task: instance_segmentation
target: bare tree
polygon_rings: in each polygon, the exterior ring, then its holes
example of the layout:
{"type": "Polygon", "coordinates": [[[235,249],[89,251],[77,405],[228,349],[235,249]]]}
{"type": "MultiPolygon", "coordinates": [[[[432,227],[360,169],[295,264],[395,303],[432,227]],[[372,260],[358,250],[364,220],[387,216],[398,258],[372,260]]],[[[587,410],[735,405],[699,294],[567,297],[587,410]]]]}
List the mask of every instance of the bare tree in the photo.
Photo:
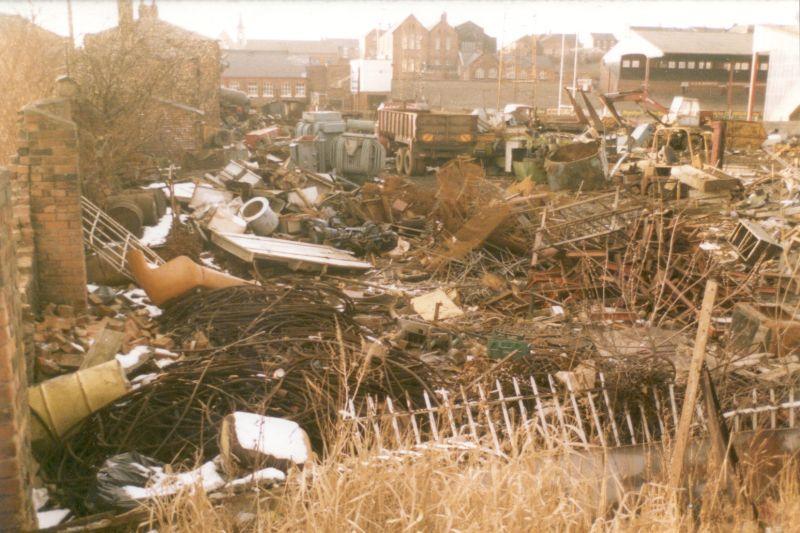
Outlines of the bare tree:
{"type": "Polygon", "coordinates": [[[5,164],[16,149],[18,124],[18,112],[24,105],[48,95],[51,91],[56,78],[63,70],[67,41],[53,33],[44,30],[25,18],[15,15],[0,15],[0,95],[0,164],[5,164]]]}
{"type": "Polygon", "coordinates": [[[74,116],[80,130],[81,158],[85,189],[93,196],[112,190],[135,176],[137,170],[152,164],[157,157],[181,152],[178,144],[169,134],[170,129],[164,127],[169,118],[169,110],[164,101],[178,102],[203,109],[205,101],[213,100],[213,91],[218,91],[218,81],[209,80],[203,65],[212,65],[211,70],[219,68],[218,50],[215,43],[193,38],[192,34],[166,24],[137,24],[132,28],[119,28],[87,38],[83,48],[76,53],[72,63],[77,89],[77,104],[74,116]]]}

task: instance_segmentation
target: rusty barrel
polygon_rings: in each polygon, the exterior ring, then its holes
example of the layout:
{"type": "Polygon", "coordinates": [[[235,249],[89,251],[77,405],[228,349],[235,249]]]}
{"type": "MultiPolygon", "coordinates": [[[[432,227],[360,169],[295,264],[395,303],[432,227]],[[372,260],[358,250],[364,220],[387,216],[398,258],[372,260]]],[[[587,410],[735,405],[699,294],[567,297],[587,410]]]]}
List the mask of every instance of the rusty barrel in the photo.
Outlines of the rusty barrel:
{"type": "Polygon", "coordinates": [[[602,159],[599,152],[600,146],[599,142],[594,141],[587,143],[576,142],[559,147],[548,155],[545,161],[545,170],[547,174],[549,188],[553,191],[566,190],[594,190],[603,188],[605,184],[605,177],[602,159]]]}
{"type": "Polygon", "coordinates": [[[122,226],[135,236],[140,237],[143,235],[143,224],[144,216],[141,209],[133,199],[123,198],[118,197],[113,199],[108,202],[106,209],[107,214],[122,226]]]}

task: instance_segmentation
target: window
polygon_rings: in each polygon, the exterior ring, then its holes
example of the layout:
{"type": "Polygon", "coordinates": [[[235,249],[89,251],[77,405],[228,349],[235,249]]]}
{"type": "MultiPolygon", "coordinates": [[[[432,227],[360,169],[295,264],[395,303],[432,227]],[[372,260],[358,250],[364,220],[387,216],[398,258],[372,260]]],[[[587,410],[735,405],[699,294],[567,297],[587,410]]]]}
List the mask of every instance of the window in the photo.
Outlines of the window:
{"type": "Polygon", "coordinates": [[[232,80],[234,81],[230,81],[229,86],[232,89],[238,90],[240,86],[238,80],[232,80]]]}
{"type": "Polygon", "coordinates": [[[273,83],[269,82],[265,82],[263,86],[263,96],[266,97],[274,97],[274,87],[273,83]]]}
{"type": "Polygon", "coordinates": [[[522,70],[519,75],[519,79],[523,80],[527,79],[527,72],[524,70],[522,70]]]}
{"type": "Polygon", "coordinates": [[[622,63],[622,67],[625,68],[630,68],[631,64],[630,60],[623,60],[622,63]]]}
{"type": "Polygon", "coordinates": [[[296,82],[295,85],[295,96],[298,97],[305,97],[305,83],[303,82],[296,82]]]}
{"type": "Polygon", "coordinates": [[[511,80],[515,79],[515,71],[511,68],[509,68],[509,69],[505,71],[505,79],[511,79],[511,80]]]}
{"type": "Polygon", "coordinates": [[[416,38],[416,49],[418,50],[422,49],[422,35],[417,35],[416,38]]]}
{"type": "Polygon", "coordinates": [[[695,69],[695,62],[693,61],[689,61],[687,64],[687,68],[690,69],[695,69]]]}
{"type": "Polygon", "coordinates": [[[485,75],[484,70],[481,68],[477,68],[474,75],[475,79],[484,79],[485,75]]]}
{"type": "Polygon", "coordinates": [[[283,82],[281,86],[281,97],[290,97],[292,96],[291,87],[291,83],[289,82],[283,82]]]}
{"type": "Polygon", "coordinates": [[[441,38],[437,37],[435,39],[435,50],[440,50],[440,43],[441,45],[440,39],[441,38]]]}
{"type": "Polygon", "coordinates": [[[488,78],[492,79],[496,79],[497,77],[497,69],[495,68],[490,68],[488,71],[488,78]]]}
{"type": "Polygon", "coordinates": [[[447,51],[451,50],[451,41],[450,37],[447,37],[445,41],[445,47],[447,51]]]}
{"type": "Polygon", "coordinates": [[[668,68],[670,69],[674,69],[676,68],[676,64],[675,61],[669,61],[668,64],[668,68]]]}
{"type": "Polygon", "coordinates": [[[406,35],[404,34],[402,37],[402,49],[408,49],[408,39],[406,35]]]}
{"type": "Polygon", "coordinates": [[[706,69],[711,69],[712,67],[712,63],[709,61],[705,63],[706,65],[706,69]]]}
{"type": "Polygon", "coordinates": [[[258,84],[255,82],[249,82],[247,88],[247,92],[248,96],[253,97],[257,97],[259,96],[258,91],[258,84]]]}
{"type": "Polygon", "coordinates": [[[640,66],[640,61],[638,60],[632,60],[631,63],[631,67],[634,68],[639,68],[640,66]]]}
{"type": "Polygon", "coordinates": [[[686,68],[686,64],[685,61],[679,61],[678,64],[678,68],[680,69],[684,69],[686,68]]]}
{"type": "Polygon", "coordinates": [[[727,63],[723,63],[723,66],[724,70],[731,70],[731,63],[729,62],[725,62],[727,63]]]}
{"type": "Polygon", "coordinates": [[[768,63],[760,63],[759,66],[759,70],[763,71],[767,71],[768,69],[768,63]]]}

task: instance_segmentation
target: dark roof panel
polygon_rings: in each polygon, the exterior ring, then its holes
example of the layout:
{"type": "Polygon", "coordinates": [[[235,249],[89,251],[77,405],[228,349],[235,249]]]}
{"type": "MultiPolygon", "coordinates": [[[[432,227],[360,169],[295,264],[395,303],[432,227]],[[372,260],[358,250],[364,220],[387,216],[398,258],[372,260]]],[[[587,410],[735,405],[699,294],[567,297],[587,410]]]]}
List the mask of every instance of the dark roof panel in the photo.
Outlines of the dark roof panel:
{"type": "Polygon", "coordinates": [[[227,65],[222,72],[224,77],[261,77],[294,78],[306,77],[306,68],[301,62],[288,56],[285,52],[280,52],[253,50],[225,50],[223,56],[223,63],[227,65]]]}

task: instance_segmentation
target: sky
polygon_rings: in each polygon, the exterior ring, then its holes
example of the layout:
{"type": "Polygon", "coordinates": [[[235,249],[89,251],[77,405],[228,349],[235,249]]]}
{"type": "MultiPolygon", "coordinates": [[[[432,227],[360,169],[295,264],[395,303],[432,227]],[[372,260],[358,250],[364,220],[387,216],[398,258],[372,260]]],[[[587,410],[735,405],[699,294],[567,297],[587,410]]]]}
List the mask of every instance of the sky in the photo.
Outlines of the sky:
{"type": "MultiPolygon", "coordinates": [[[[701,26],[714,27],[729,27],[735,24],[800,24],[799,1],[770,0],[750,1],[727,0],[683,1],[478,1],[380,1],[364,0],[268,1],[156,0],[160,18],[209,37],[218,38],[223,31],[235,38],[239,19],[243,21],[246,37],[253,39],[315,39],[329,37],[361,38],[374,27],[390,28],[412,13],[425,25],[431,27],[446,10],[449,24],[455,25],[470,20],[480,25],[502,45],[529,33],[588,32],[607,32],[623,34],[628,26],[643,25],[673,27],[701,26]]],[[[62,35],[68,35],[67,0],[2,0],[0,4],[0,12],[18,14],[29,17],[34,14],[37,24],[62,35]]],[[[80,43],[83,35],[117,25],[117,6],[115,0],[71,0],[76,41],[80,43]]],[[[135,10],[140,0],[134,0],[135,10]]]]}

